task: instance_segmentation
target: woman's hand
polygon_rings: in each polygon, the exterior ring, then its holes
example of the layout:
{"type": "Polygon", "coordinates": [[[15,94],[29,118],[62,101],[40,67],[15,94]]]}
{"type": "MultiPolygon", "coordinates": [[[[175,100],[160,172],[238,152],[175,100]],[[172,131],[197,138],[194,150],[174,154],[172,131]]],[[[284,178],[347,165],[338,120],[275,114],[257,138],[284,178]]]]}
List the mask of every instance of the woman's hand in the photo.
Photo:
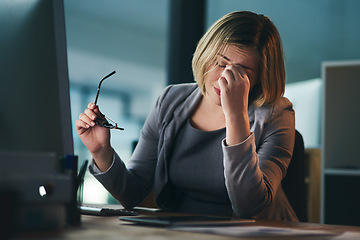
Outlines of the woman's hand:
{"type": "Polygon", "coordinates": [[[110,129],[96,125],[95,120],[104,116],[99,110],[98,106],[93,103],[89,103],[88,108],[84,112],[80,114],[79,119],[75,121],[76,130],[81,140],[88,149],[92,155],[97,165],[101,171],[106,171],[110,166],[112,162],[112,158],[113,152],[110,142],[110,129]]]}
{"type": "Polygon", "coordinates": [[[250,81],[245,69],[238,65],[228,65],[222,73],[221,77],[218,80],[221,92],[221,102],[222,106],[225,116],[237,114],[247,113],[248,103],[248,99],[250,88],[250,81]]]}
{"type": "Polygon", "coordinates": [[[221,92],[221,105],[225,116],[227,133],[226,134],[226,142],[228,145],[232,145],[240,143],[246,139],[250,134],[250,127],[248,115],[248,100],[250,88],[250,80],[244,68],[238,65],[228,65],[222,73],[221,77],[218,80],[221,92]]]}

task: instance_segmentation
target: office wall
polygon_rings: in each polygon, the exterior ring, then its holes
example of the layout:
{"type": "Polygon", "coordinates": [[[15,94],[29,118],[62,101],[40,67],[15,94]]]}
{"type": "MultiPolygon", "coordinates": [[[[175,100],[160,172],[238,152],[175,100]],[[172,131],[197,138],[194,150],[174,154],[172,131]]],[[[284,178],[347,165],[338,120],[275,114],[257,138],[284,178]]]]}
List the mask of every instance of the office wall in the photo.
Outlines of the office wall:
{"type": "Polygon", "coordinates": [[[321,77],[321,61],[360,59],[360,33],[359,29],[360,19],[360,1],[354,0],[271,0],[208,0],[207,21],[208,26],[217,19],[228,12],[240,10],[248,10],[263,14],[269,17],[277,26],[282,37],[286,60],[287,82],[293,82],[307,80],[321,77]]]}

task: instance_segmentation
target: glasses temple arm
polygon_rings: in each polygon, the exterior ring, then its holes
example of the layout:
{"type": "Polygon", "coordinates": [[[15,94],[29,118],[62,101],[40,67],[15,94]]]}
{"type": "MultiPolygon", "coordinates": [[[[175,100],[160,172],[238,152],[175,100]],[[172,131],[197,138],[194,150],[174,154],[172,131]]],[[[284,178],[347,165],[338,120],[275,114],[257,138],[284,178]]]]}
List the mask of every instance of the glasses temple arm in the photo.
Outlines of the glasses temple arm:
{"type": "Polygon", "coordinates": [[[94,103],[96,106],[100,90],[101,85],[104,80],[116,73],[116,71],[114,71],[110,73],[103,78],[102,79],[99,84],[98,88],[97,89],[96,97],[94,103]]]}
{"type": "Polygon", "coordinates": [[[100,90],[100,87],[98,87],[95,99],[94,104],[97,105],[97,102],[100,90]]]}

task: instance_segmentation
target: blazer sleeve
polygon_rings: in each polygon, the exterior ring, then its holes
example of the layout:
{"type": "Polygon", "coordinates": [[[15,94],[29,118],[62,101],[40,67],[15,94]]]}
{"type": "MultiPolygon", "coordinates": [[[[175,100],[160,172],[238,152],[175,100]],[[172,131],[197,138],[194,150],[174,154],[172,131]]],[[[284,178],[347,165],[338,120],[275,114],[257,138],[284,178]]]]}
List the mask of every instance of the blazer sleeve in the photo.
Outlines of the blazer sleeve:
{"type": "Polygon", "coordinates": [[[285,103],[273,107],[269,110],[259,109],[260,114],[255,114],[255,126],[253,131],[249,137],[243,142],[237,145],[231,146],[225,146],[225,139],[222,144],[224,155],[224,167],[225,183],[233,209],[234,213],[240,217],[245,218],[253,217],[259,213],[265,208],[271,205],[276,193],[289,165],[291,158],[294,144],[295,124],[294,112],[290,101],[285,101],[285,103]]]}
{"type": "Polygon", "coordinates": [[[90,171],[94,176],[108,191],[112,196],[120,202],[123,207],[130,209],[141,203],[153,189],[154,176],[158,155],[157,151],[158,147],[159,131],[159,115],[162,99],[168,90],[168,87],[162,96],[160,96],[147,118],[141,131],[139,141],[126,167],[124,163],[116,153],[114,153],[113,164],[105,173],[97,173],[93,166],[90,166],[90,171]]]}

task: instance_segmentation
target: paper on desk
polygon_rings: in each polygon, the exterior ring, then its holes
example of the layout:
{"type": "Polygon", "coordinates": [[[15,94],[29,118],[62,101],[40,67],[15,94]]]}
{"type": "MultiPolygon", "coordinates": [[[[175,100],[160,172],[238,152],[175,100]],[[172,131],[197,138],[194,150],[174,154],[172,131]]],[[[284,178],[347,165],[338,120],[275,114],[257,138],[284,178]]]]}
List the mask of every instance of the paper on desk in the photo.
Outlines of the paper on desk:
{"type": "Polygon", "coordinates": [[[288,228],[275,227],[259,226],[230,226],[226,227],[175,227],[170,229],[175,230],[201,233],[205,233],[237,237],[267,237],[288,236],[301,237],[330,236],[334,236],[340,234],[332,232],[320,230],[307,230],[288,228]]]}

